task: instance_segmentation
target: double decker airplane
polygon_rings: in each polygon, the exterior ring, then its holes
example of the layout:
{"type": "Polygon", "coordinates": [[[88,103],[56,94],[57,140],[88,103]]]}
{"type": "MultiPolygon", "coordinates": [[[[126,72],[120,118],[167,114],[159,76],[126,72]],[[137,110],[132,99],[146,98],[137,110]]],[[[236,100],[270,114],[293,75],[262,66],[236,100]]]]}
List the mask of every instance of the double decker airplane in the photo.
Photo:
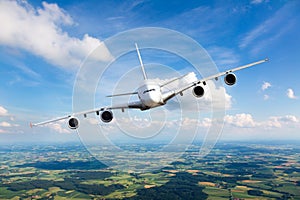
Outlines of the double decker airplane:
{"type": "Polygon", "coordinates": [[[148,79],[138,46],[135,42],[135,45],[137,53],[144,79],[141,85],[136,91],[128,93],[118,94],[113,94],[106,97],[112,97],[128,95],[137,95],[139,100],[137,101],[129,102],[121,105],[102,107],[80,112],[68,115],[45,121],[38,123],[30,123],[30,127],[34,127],[51,123],[62,120],[68,119],[68,125],[70,129],[77,129],[79,126],[79,121],[78,116],[82,116],[87,117],[87,114],[94,113],[100,116],[101,120],[105,123],[111,122],[113,118],[113,109],[121,109],[124,113],[124,109],[139,109],[142,111],[165,105],[168,101],[174,97],[179,94],[182,96],[183,92],[191,88],[194,96],[198,98],[204,96],[204,90],[203,86],[206,86],[206,81],[215,79],[217,81],[219,77],[224,76],[224,81],[227,85],[231,86],[236,83],[236,76],[233,72],[266,62],[270,59],[267,58],[262,60],[238,67],[216,74],[210,76],[190,83],[183,87],[167,91],[162,93],[162,88],[177,80],[184,78],[186,75],[179,77],[173,79],[163,84],[159,84],[153,81],[148,79]]]}

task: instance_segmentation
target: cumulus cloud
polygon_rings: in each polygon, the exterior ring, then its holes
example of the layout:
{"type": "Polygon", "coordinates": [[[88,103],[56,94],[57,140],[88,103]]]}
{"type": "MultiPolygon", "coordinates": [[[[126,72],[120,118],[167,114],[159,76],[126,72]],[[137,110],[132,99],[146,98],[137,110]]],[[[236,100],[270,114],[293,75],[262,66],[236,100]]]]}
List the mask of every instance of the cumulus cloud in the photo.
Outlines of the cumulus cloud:
{"type": "Polygon", "coordinates": [[[264,82],[261,87],[262,92],[263,91],[271,87],[272,86],[271,83],[267,82],[264,82]]]}
{"type": "MultiPolygon", "coordinates": [[[[56,4],[54,4],[43,2],[41,8],[35,8],[25,1],[14,1],[2,0],[0,4],[1,32],[0,30],[0,45],[4,45],[17,48],[23,49],[35,55],[42,57],[50,63],[59,66],[67,68],[77,68],[84,57],[101,43],[98,39],[92,37],[87,34],[84,35],[82,39],[77,39],[79,38],[69,36],[67,32],[63,31],[63,27],[73,25],[75,24],[70,15],[68,14],[56,4]]],[[[107,59],[110,55],[106,48],[98,59],[107,59]]]]}
{"type": "Polygon", "coordinates": [[[7,109],[3,108],[5,107],[0,106],[0,116],[4,116],[8,115],[8,113],[7,109]]]}
{"type": "Polygon", "coordinates": [[[261,123],[262,126],[267,129],[274,128],[283,128],[281,127],[285,126],[289,127],[297,125],[299,123],[299,119],[295,116],[291,115],[287,115],[285,116],[274,116],[270,117],[267,121],[261,123]]]}
{"type": "Polygon", "coordinates": [[[5,121],[0,121],[0,127],[4,128],[2,129],[0,129],[0,133],[8,133],[12,132],[7,130],[10,129],[14,127],[18,127],[19,125],[20,124],[12,123],[14,121],[14,117],[10,114],[9,113],[7,109],[2,106],[0,106],[0,116],[1,118],[5,118],[7,120],[5,121]]]}
{"type": "Polygon", "coordinates": [[[279,117],[279,120],[283,122],[284,123],[298,123],[299,121],[299,119],[295,116],[291,115],[287,115],[283,117],[279,117]]]}
{"type": "Polygon", "coordinates": [[[275,128],[281,128],[282,126],[282,125],[278,119],[280,118],[278,117],[271,117],[266,121],[262,122],[261,125],[262,126],[266,129],[275,128]]]}
{"type": "Polygon", "coordinates": [[[212,119],[210,118],[205,118],[199,122],[198,125],[200,127],[209,128],[212,124],[212,119]]]}
{"type": "Polygon", "coordinates": [[[256,126],[256,122],[253,119],[252,115],[243,113],[242,114],[230,115],[226,115],[224,118],[224,122],[231,125],[238,127],[248,128],[249,127],[254,127],[256,126]]]}
{"type": "Polygon", "coordinates": [[[45,125],[47,127],[55,131],[55,132],[62,133],[71,133],[71,131],[69,129],[63,128],[61,123],[53,123],[45,125]]]}
{"type": "Polygon", "coordinates": [[[266,93],[263,98],[264,100],[268,100],[270,98],[268,94],[267,96],[266,93]]]}
{"type": "Polygon", "coordinates": [[[251,114],[241,113],[242,114],[230,115],[226,115],[224,118],[224,122],[229,125],[240,128],[257,128],[262,130],[266,129],[270,129],[286,127],[291,127],[300,126],[300,121],[297,117],[293,115],[277,116],[272,116],[267,119],[263,121],[256,121],[251,114]]]}
{"type": "Polygon", "coordinates": [[[95,118],[88,118],[86,119],[89,124],[94,125],[98,125],[99,124],[99,120],[98,120],[95,118]]]}
{"type": "Polygon", "coordinates": [[[287,93],[286,94],[288,98],[292,99],[296,99],[299,97],[295,96],[294,92],[290,87],[288,90],[287,88],[287,93]]]}
{"type": "Polygon", "coordinates": [[[0,127],[11,127],[13,126],[9,123],[4,121],[0,123],[0,127]]]}
{"type": "MultiPolygon", "coordinates": [[[[205,86],[202,85],[205,91],[203,97],[197,98],[193,95],[192,88],[188,90],[183,92],[183,97],[178,97],[180,106],[178,105],[170,106],[171,103],[169,101],[167,109],[176,109],[180,108],[182,109],[194,111],[198,108],[202,111],[204,110],[206,111],[212,109],[212,105],[216,109],[227,109],[231,108],[232,101],[232,97],[228,94],[223,86],[219,87],[212,81],[207,81],[205,86]]],[[[179,80],[167,85],[167,90],[177,90],[178,88],[182,88],[186,86],[194,81],[198,80],[195,73],[192,72],[183,78],[179,80]]],[[[166,82],[169,80],[161,80],[157,79],[154,81],[161,84],[166,82]]]]}

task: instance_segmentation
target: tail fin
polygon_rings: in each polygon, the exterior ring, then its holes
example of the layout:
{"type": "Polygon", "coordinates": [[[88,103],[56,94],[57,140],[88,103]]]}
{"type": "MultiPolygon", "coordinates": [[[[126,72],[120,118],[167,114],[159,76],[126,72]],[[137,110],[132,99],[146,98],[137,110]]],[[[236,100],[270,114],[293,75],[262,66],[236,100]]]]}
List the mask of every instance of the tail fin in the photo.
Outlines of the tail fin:
{"type": "Polygon", "coordinates": [[[147,74],[146,74],[144,66],[142,60],[138,47],[137,43],[135,43],[135,45],[138,56],[141,66],[142,72],[143,72],[144,80],[145,80],[149,79],[147,78],[147,74]]]}

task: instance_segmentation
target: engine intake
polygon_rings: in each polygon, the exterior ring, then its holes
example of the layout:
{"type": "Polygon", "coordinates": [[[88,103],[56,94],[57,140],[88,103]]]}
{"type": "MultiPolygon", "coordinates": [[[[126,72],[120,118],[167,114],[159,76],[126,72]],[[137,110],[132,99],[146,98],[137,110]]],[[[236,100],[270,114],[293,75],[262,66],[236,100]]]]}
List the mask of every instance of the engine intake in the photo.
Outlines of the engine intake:
{"type": "Polygon", "coordinates": [[[237,79],[236,78],[235,74],[231,73],[229,74],[228,74],[224,77],[224,81],[227,85],[231,86],[235,84],[237,79]]]}
{"type": "Polygon", "coordinates": [[[68,124],[69,128],[72,129],[77,129],[79,126],[79,120],[77,118],[73,117],[71,117],[70,119],[69,117],[68,124]]]}
{"type": "Polygon", "coordinates": [[[203,87],[198,85],[199,86],[195,86],[193,89],[193,95],[198,98],[203,96],[204,94],[204,88],[203,87]]]}
{"type": "Polygon", "coordinates": [[[101,120],[106,123],[108,123],[112,121],[113,117],[113,113],[109,110],[106,110],[102,112],[100,116],[101,116],[101,120]]]}

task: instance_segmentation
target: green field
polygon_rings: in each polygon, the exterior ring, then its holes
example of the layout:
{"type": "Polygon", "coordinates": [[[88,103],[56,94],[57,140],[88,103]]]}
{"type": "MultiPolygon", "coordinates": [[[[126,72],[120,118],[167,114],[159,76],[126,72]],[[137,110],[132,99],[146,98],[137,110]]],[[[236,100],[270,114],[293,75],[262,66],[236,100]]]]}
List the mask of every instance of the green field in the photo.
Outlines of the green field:
{"type": "MultiPolygon", "coordinates": [[[[72,146],[64,147],[21,147],[22,151],[14,146],[14,150],[8,148],[0,149],[0,159],[1,163],[0,174],[0,199],[143,199],[151,197],[150,199],[202,199],[221,200],[238,198],[243,199],[300,199],[300,147],[296,145],[274,145],[236,144],[220,144],[208,155],[204,158],[200,159],[191,151],[167,167],[153,172],[140,173],[116,171],[95,160],[83,149],[79,149],[72,146]],[[62,152],[57,155],[57,151],[62,152]]],[[[141,165],[146,163],[136,163],[141,165]]]]}

